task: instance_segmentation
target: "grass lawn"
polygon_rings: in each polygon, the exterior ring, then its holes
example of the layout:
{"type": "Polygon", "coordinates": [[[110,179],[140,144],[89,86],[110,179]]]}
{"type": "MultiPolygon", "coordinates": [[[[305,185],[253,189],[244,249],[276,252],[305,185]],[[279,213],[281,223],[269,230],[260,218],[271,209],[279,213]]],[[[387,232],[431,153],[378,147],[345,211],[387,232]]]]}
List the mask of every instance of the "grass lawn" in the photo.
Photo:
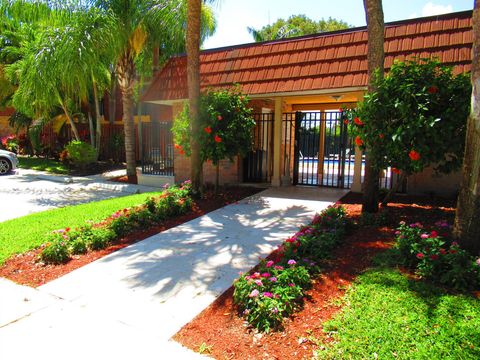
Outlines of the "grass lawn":
{"type": "Polygon", "coordinates": [[[19,156],[19,168],[38,170],[39,171],[46,171],[51,173],[62,174],[68,174],[69,170],[65,165],[60,162],[53,159],[19,156]]]}
{"type": "Polygon", "coordinates": [[[326,349],[318,352],[318,359],[480,359],[480,300],[468,295],[453,294],[424,282],[409,279],[393,267],[378,266],[359,276],[344,298],[344,309],[334,319],[324,324],[324,330],[331,333],[335,341],[327,345],[326,349]]]}
{"type": "Polygon", "coordinates": [[[95,202],[49,210],[6,221],[0,223],[0,266],[8,258],[14,254],[25,252],[41,245],[45,240],[45,235],[54,230],[70,227],[72,228],[84,225],[87,220],[91,220],[97,222],[109,216],[118,210],[142,203],[147,197],[158,195],[159,192],[147,193],[127,196],[95,202]]]}

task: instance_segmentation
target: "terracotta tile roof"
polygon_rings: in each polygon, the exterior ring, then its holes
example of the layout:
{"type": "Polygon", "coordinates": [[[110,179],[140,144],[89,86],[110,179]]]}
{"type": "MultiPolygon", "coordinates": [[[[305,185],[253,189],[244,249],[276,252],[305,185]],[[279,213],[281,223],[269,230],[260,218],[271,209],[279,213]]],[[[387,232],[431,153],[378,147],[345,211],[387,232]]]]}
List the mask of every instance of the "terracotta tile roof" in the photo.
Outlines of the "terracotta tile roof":
{"type": "MultiPolygon", "coordinates": [[[[200,60],[201,82],[202,89],[210,87],[225,87],[238,82],[245,93],[252,95],[269,94],[367,86],[367,34],[366,27],[352,29],[269,42],[248,44],[231,47],[202,51],[200,60]]],[[[385,65],[388,70],[395,59],[402,60],[418,57],[424,58],[437,57],[442,63],[453,66],[455,73],[470,71],[473,35],[472,30],[472,11],[462,12],[390,23],[385,25],[385,65]]],[[[151,86],[144,96],[143,101],[174,100],[187,98],[186,55],[171,58],[160,72],[156,74],[151,86]]]]}

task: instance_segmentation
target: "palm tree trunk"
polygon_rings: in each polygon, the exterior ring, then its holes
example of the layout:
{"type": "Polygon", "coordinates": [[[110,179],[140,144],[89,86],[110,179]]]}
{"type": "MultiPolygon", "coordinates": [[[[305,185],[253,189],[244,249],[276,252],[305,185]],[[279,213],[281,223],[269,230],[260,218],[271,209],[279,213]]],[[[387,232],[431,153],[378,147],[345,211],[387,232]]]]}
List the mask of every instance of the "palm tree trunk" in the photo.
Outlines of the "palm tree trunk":
{"type": "Polygon", "coordinates": [[[197,139],[200,129],[199,109],[200,91],[200,68],[199,64],[200,50],[200,30],[201,8],[201,0],[188,0],[187,19],[186,44],[187,60],[187,73],[189,102],[191,122],[190,126],[191,128],[191,172],[192,190],[193,194],[197,196],[201,193],[202,181],[202,165],[200,155],[200,146],[197,139]]]}
{"type": "Polygon", "coordinates": [[[120,61],[119,65],[117,67],[117,74],[120,88],[122,95],[123,113],[122,118],[124,127],[125,141],[125,147],[127,170],[127,175],[130,180],[136,180],[136,167],[135,144],[135,136],[133,116],[133,103],[135,74],[133,61],[127,53],[120,61]]]}
{"type": "Polygon", "coordinates": [[[95,147],[97,155],[97,159],[98,159],[100,152],[101,138],[102,128],[100,110],[100,106],[99,102],[98,95],[97,85],[95,81],[93,81],[93,89],[94,99],[95,109],[96,125],[96,129],[95,131],[96,135],[95,139],[96,137],[95,147]]]}
{"type": "Polygon", "coordinates": [[[109,98],[109,121],[112,125],[115,122],[116,118],[116,101],[117,81],[115,71],[112,71],[111,76],[111,86],[109,98]]]}
{"type": "Polygon", "coordinates": [[[473,19],[473,53],[471,77],[472,83],[472,106],[467,126],[465,151],[463,163],[462,180],[460,191],[457,203],[457,207],[453,233],[463,247],[475,254],[480,254],[480,223],[479,219],[480,215],[480,0],[475,0],[473,19]]]}
{"type": "Polygon", "coordinates": [[[71,129],[76,141],[81,141],[76,125],[73,120],[66,106],[63,102],[64,101],[60,100],[60,104],[64,112],[64,113],[68,120],[70,125],[71,125],[71,129]]]}
{"type": "MultiPolygon", "coordinates": [[[[368,36],[368,64],[369,84],[368,88],[369,92],[375,91],[375,75],[377,70],[379,76],[383,77],[384,71],[384,20],[382,4],[381,0],[364,0],[364,4],[366,16],[368,36]]],[[[365,170],[362,211],[363,212],[373,213],[378,211],[379,176],[381,172],[374,166],[376,155],[376,149],[371,146],[367,148],[365,170]]]]}

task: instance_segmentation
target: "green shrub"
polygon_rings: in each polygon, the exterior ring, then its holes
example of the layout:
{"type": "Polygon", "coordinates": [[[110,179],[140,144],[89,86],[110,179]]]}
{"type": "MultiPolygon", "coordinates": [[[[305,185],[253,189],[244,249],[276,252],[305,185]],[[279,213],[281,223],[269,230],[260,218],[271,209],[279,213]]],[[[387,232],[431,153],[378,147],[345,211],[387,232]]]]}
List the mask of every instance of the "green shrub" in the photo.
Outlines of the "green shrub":
{"type": "Polygon", "coordinates": [[[67,241],[60,239],[56,239],[47,243],[42,251],[40,255],[42,261],[48,264],[61,264],[67,262],[70,258],[67,241]]]}
{"type": "Polygon", "coordinates": [[[415,270],[421,276],[427,280],[459,290],[465,290],[478,289],[480,286],[480,259],[475,260],[475,258],[467,252],[459,247],[458,243],[450,240],[448,234],[449,226],[445,221],[436,222],[436,227],[432,229],[427,229],[420,223],[407,224],[402,222],[396,232],[396,245],[401,255],[401,260],[403,264],[415,270]]]}
{"type": "Polygon", "coordinates": [[[112,243],[116,236],[116,235],[111,229],[99,227],[100,228],[93,228],[89,234],[87,241],[88,247],[92,250],[100,250],[105,248],[112,243]]]}
{"type": "Polygon", "coordinates": [[[84,238],[80,237],[71,240],[69,244],[69,253],[75,255],[87,253],[88,249],[87,243],[84,238]]]}
{"type": "Polygon", "coordinates": [[[74,166],[78,167],[83,168],[87,165],[96,162],[96,151],[94,147],[87,143],[80,141],[73,140],[68,144],[66,145],[65,149],[68,153],[68,159],[72,162],[74,166]]]}

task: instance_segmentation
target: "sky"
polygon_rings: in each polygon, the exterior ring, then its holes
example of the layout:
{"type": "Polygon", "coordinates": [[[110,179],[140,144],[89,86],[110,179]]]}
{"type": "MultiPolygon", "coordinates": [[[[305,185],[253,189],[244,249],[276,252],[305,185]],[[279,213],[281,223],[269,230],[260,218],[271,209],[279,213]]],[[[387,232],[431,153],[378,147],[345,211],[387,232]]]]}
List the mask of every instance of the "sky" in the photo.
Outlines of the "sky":
{"type": "MultiPolygon", "coordinates": [[[[217,32],[203,44],[203,48],[207,49],[254,42],[247,30],[249,26],[258,29],[274,22],[279,18],[287,18],[292,15],[303,14],[315,20],[326,19],[330,17],[342,20],[354,26],[366,26],[364,9],[362,0],[216,0],[213,7],[217,20],[217,32]]],[[[385,22],[388,22],[413,18],[467,10],[472,10],[474,0],[383,0],[383,6],[385,22]]]]}

